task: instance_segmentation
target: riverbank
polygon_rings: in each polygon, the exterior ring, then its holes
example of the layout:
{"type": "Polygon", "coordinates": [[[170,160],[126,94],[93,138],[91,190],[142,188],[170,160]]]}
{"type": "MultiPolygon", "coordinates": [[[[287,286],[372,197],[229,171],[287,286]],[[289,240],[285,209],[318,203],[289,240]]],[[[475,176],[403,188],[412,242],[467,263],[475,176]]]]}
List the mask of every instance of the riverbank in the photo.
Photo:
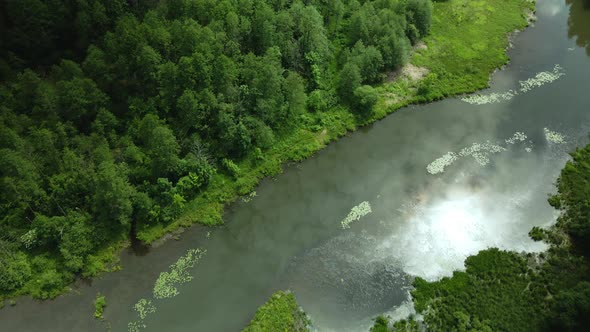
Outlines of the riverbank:
{"type": "Polygon", "coordinates": [[[483,1],[450,0],[446,2],[435,2],[430,35],[416,48],[409,64],[416,68],[424,68],[428,73],[422,76],[402,71],[393,81],[384,83],[377,88],[380,98],[372,113],[366,117],[357,117],[342,107],[319,113],[304,113],[300,126],[284,136],[263,156],[251,154],[238,164],[239,172],[235,178],[219,173],[213,177],[207,189],[195,199],[187,204],[185,212],[175,221],[165,226],[159,225],[138,229],[137,238],[146,243],[152,243],[166,234],[197,223],[212,226],[221,225],[224,207],[244,195],[255,195],[254,189],[262,178],[279,174],[284,163],[301,161],[323,148],[329,143],[362,126],[368,125],[409,104],[430,102],[447,97],[476,91],[488,87],[490,75],[509,61],[506,51],[509,44],[508,35],[527,26],[535,3],[527,0],[505,0],[483,1]]]}
{"type": "Polygon", "coordinates": [[[308,326],[310,322],[306,315],[298,305],[292,292],[288,291],[278,291],[271,296],[268,301],[259,308],[251,322],[243,331],[244,332],[288,331],[293,332],[310,332],[308,326]]]}

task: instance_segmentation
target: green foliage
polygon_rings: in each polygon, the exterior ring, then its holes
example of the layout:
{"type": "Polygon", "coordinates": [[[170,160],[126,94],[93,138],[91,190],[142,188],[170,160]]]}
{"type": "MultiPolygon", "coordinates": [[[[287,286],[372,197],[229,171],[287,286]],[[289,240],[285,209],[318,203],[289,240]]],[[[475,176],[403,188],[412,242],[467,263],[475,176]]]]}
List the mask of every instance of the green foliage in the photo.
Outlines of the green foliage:
{"type": "Polygon", "coordinates": [[[134,8],[129,8],[127,0],[82,0],[71,2],[32,0],[2,2],[3,19],[0,23],[0,27],[3,32],[0,38],[0,42],[3,46],[0,56],[17,69],[28,66],[49,65],[62,57],[79,57],[89,44],[99,39],[107,30],[111,28],[119,17],[134,8]]]}
{"type": "Polygon", "coordinates": [[[31,268],[27,259],[23,253],[9,254],[0,253],[0,292],[10,292],[23,286],[31,277],[31,268]]]}
{"type": "Polygon", "coordinates": [[[329,106],[327,92],[322,90],[313,90],[309,95],[307,99],[307,106],[308,110],[315,112],[322,112],[327,110],[329,106]]]}
{"type": "Polygon", "coordinates": [[[361,79],[362,83],[380,83],[382,76],[382,72],[384,65],[382,56],[380,51],[373,46],[365,47],[362,41],[359,40],[355,45],[351,52],[351,61],[360,69],[361,79]]]}
{"type": "MultiPolygon", "coordinates": [[[[420,332],[425,330],[425,329],[422,324],[415,319],[413,315],[409,315],[411,316],[409,318],[394,322],[393,325],[393,331],[402,332],[420,332]]],[[[492,332],[490,331],[485,331],[488,332],[492,332]]]]}
{"type": "Polygon", "coordinates": [[[240,174],[240,170],[239,166],[235,164],[232,160],[228,159],[223,159],[222,161],[222,165],[224,169],[228,174],[234,178],[238,178],[240,174]]]}
{"type": "Polygon", "coordinates": [[[194,173],[190,172],[187,176],[181,177],[178,181],[176,186],[176,190],[184,197],[194,197],[200,188],[203,184],[203,180],[199,176],[194,173]]]}
{"type": "Polygon", "coordinates": [[[536,227],[533,227],[529,233],[529,235],[533,240],[538,241],[544,240],[546,238],[545,231],[545,230],[539,227],[535,226],[536,227]]]}
{"type": "Polygon", "coordinates": [[[71,277],[59,272],[54,268],[42,272],[41,271],[35,280],[34,279],[35,285],[31,288],[30,292],[33,297],[41,299],[48,299],[53,298],[60,294],[67,283],[71,282],[71,277]]]}
{"type": "Polygon", "coordinates": [[[338,93],[341,99],[346,101],[348,103],[354,103],[354,92],[357,88],[361,86],[362,78],[360,70],[356,64],[351,63],[347,63],[343,68],[340,74],[340,78],[338,88],[338,93]]]}
{"type": "Polygon", "coordinates": [[[572,288],[563,290],[556,295],[552,310],[552,320],[551,325],[554,330],[563,331],[581,331],[587,329],[590,325],[590,282],[586,281],[582,281],[572,288]]]}
{"type": "Polygon", "coordinates": [[[308,331],[309,320],[303,311],[298,306],[293,293],[289,292],[279,291],[272,295],[270,299],[265,304],[258,308],[254,317],[250,323],[243,331],[248,332],[281,331],[303,332],[308,331]]]}
{"type": "Polygon", "coordinates": [[[582,149],[578,149],[571,154],[572,160],[567,162],[557,182],[558,194],[551,199],[551,202],[561,202],[553,205],[563,209],[564,213],[560,218],[559,222],[571,239],[576,249],[582,252],[586,257],[590,257],[590,154],[590,145],[582,149]]]}
{"type": "Polygon", "coordinates": [[[389,326],[389,319],[381,315],[374,319],[375,322],[373,326],[371,327],[370,332],[388,332],[390,331],[389,326]]]}
{"type": "Polygon", "coordinates": [[[410,36],[410,40],[414,43],[416,42],[417,38],[421,38],[427,35],[430,29],[432,22],[432,2],[427,0],[410,0],[407,4],[406,17],[408,24],[406,33],[410,36]],[[413,30],[411,29],[416,29],[417,33],[416,35],[408,33],[408,30],[413,30]]]}
{"type": "Polygon", "coordinates": [[[429,283],[419,278],[415,281],[416,290],[412,293],[417,311],[424,312],[429,305],[432,309],[425,314],[425,321],[429,327],[435,330],[452,330],[462,326],[466,327],[484,324],[489,326],[492,330],[530,331],[540,327],[544,319],[542,310],[544,294],[536,292],[527,285],[534,281],[527,266],[527,261],[517,254],[496,249],[483,250],[477,255],[469,257],[465,263],[467,272],[455,272],[452,278],[444,278],[437,282],[429,283]]]}
{"type": "Polygon", "coordinates": [[[96,297],[94,304],[95,311],[94,312],[94,317],[98,319],[102,319],[103,317],[104,309],[107,305],[105,296],[99,293],[96,297]]]}
{"type": "Polygon", "coordinates": [[[374,107],[378,100],[379,96],[378,92],[372,87],[368,85],[362,85],[364,86],[357,87],[354,91],[354,95],[356,103],[356,108],[359,113],[365,114],[371,114],[374,107]]]}

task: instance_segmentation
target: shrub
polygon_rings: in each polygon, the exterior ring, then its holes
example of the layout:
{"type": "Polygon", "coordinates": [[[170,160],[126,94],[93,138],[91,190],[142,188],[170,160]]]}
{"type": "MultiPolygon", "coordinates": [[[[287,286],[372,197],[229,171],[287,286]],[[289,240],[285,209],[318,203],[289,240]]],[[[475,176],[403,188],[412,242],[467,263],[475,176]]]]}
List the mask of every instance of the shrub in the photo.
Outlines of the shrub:
{"type": "Polygon", "coordinates": [[[378,102],[379,94],[376,89],[368,85],[364,85],[355,89],[354,93],[356,108],[359,113],[367,114],[371,114],[374,106],[378,102]]]}
{"type": "Polygon", "coordinates": [[[21,287],[28,281],[31,276],[31,269],[25,254],[20,252],[10,255],[7,254],[0,257],[0,292],[8,292],[21,287]]]}
{"type": "Polygon", "coordinates": [[[235,164],[232,160],[226,158],[222,158],[222,165],[225,171],[231,176],[235,178],[237,178],[240,174],[240,170],[239,166],[235,164]]]}

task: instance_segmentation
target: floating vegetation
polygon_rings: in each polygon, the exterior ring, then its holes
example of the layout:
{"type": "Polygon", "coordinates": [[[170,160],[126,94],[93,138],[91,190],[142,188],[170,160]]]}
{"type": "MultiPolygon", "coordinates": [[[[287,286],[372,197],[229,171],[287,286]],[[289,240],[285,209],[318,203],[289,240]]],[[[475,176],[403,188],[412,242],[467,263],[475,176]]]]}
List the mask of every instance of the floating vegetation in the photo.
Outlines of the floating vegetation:
{"type": "MultiPolygon", "coordinates": [[[[452,152],[448,152],[427,165],[427,172],[434,175],[436,174],[443,173],[446,167],[451,165],[460,158],[470,156],[475,159],[476,162],[482,166],[489,164],[490,160],[490,155],[502,152],[507,151],[506,147],[487,141],[483,143],[474,143],[470,146],[463,148],[458,153],[452,152]]],[[[527,139],[527,135],[522,132],[515,132],[512,136],[504,140],[506,145],[513,145],[517,143],[523,142],[527,139]]],[[[525,151],[530,152],[533,150],[529,147],[525,147],[525,151]]],[[[558,137],[554,134],[561,135],[552,131],[554,140],[558,137]]]]}
{"type": "MultiPolygon", "coordinates": [[[[180,257],[176,262],[170,266],[170,270],[161,273],[155,283],[153,290],[153,296],[157,299],[161,299],[172,298],[180,293],[176,287],[182,284],[190,281],[194,278],[189,272],[206,252],[206,250],[202,250],[198,249],[189,249],[185,255],[180,257]]],[[[149,300],[142,298],[132,307],[138,313],[139,321],[128,322],[128,332],[138,332],[146,327],[144,321],[147,316],[156,312],[156,306],[149,300]]],[[[209,238],[210,231],[207,235],[209,238]]]]}
{"type": "Polygon", "coordinates": [[[564,75],[563,68],[557,63],[551,71],[538,72],[535,76],[523,81],[519,81],[520,88],[517,90],[509,90],[503,93],[479,94],[469,95],[460,99],[463,101],[471,104],[478,105],[488,104],[511,100],[515,96],[519,94],[528,92],[533,89],[555,81],[564,75]]]}
{"type": "Polygon", "coordinates": [[[516,132],[511,138],[505,139],[506,144],[514,144],[517,142],[521,142],[526,140],[527,138],[527,137],[524,133],[520,132],[516,132]]]}
{"type": "Polygon", "coordinates": [[[253,191],[247,195],[243,196],[242,199],[243,202],[246,203],[250,202],[253,198],[257,196],[257,192],[255,191],[253,191]]]}
{"type": "Polygon", "coordinates": [[[461,100],[468,103],[478,105],[488,104],[511,100],[514,96],[518,94],[518,92],[513,90],[509,90],[508,92],[500,93],[492,93],[487,95],[477,94],[472,95],[462,98],[461,100]]]}
{"type": "Polygon", "coordinates": [[[189,269],[193,267],[207,251],[198,249],[189,249],[186,255],[180,257],[177,262],[171,265],[169,272],[162,272],[154,285],[153,294],[156,299],[170,298],[180,294],[176,286],[191,281],[194,277],[189,273],[189,269]]]}
{"type": "Polygon", "coordinates": [[[524,81],[520,81],[520,92],[523,93],[530,91],[530,90],[552,82],[558,79],[564,75],[563,68],[558,64],[556,64],[552,72],[547,71],[538,73],[535,77],[529,79],[524,81]]]}
{"type": "Polygon", "coordinates": [[[342,228],[347,229],[351,227],[349,226],[352,222],[357,221],[362,217],[363,217],[372,212],[371,206],[369,202],[365,201],[352,208],[346,218],[341,221],[342,228]]]}
{"type": "Polygon", "coordinates": [[[566,143],[564,134],[559,133],[551,130],[547,128],[544,128],[544,132],[546,140],[552,143],[561,144],[562,144],[566,143]]]}
{"type": "Polygon", "coordinates": [[[143,321],[135,321],[137,322],[132,322],[128,323],[128,332],[138,332],[141,330],[146,328],[145,322],[144,324],[143,321]]]}
{"type": "Polygon", "coordinates": [[[457,155],[453,152],[449,152],[427,165],[427,171],[431,174],[436,174],[444,172],[444,168],[450,165],[458,159],[457,155]]]}
{"type": "Polygon", "coordinates": [[[148,315],[153,313],[157,310],[156,309],[155,305],[153,304],[151,300],[147,300],[143,298],[137,302],[134,306],[135,311],[138,312],[139,317],[143,320],[148,315]]]}
{"type": "Polygon", "coordinates": [[[490,162],[489,155],[501,152],[506,151],[506,148],[498,145],[493,144],[488,141],[484,143],[473,143],[472,146],[464,148],[460,151],[459,156],[463,157],[468,156],[472,156],[480,165],[485,166],[490,162]]]}

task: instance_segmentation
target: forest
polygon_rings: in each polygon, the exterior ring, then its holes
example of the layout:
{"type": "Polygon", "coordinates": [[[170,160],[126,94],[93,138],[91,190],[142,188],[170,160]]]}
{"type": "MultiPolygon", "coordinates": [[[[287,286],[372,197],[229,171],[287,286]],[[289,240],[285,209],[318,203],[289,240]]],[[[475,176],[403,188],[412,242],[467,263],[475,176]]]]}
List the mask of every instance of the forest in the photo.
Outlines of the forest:
{"type": "Polygon", "coordinates": [[[430,31],[432,12],[431,0],[127,0],[24,0],[0,2],[0,259],[0,299],[26,293],[38,298],[53,298],[77,277],[91,277],[108,268],[118,247],[144,230],[164,230],[188,209],[201,209],[197,196],[216,201],[216,223],[224,203],[237,194],[245,194],[256,180],[240,184],[244,164],[260,164],[275,144],[301,128],[316,130],[315,118],[336,107],[360,119],[369,117],[379,97],[374,85],[383,81],[385,73],[397,70],[407,62],[413,46],[430,31]],[[207,193],[217,187],[239,188],[218,197],[207,193]]]}
{"type": "Polygon", "coordinates": [[[590,145],[571,153],[572,160],[567,162],[557,182],[558,193],[549,198],[549,203],[562,212],[556,224],[547,229],[534,227],[529,234],[535,241],[546,241],[549,245],[549,250],[543,253],[527,254],[505,251],[494,248],[485,250],[465,260],[465,272],[455,271],[452,277],[446,277],[434,283],[416,277],[412,294],[416,311],[424,316],[421,322],[413,317],[392,323],[387,317],[377,317],[371,332],[408,331],[578,331],[588,331],[590,324],[590,145]]]}

